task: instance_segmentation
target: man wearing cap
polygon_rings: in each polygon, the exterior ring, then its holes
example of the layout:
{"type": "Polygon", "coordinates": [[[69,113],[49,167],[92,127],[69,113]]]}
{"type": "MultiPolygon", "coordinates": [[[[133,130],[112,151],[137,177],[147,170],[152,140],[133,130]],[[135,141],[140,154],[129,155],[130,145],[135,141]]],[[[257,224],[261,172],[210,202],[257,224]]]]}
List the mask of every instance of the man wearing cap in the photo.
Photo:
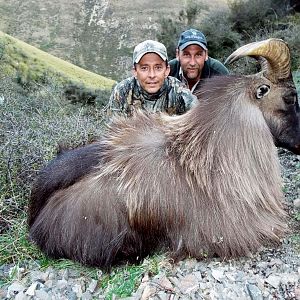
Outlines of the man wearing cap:
{"type": "Polygon", "coordinates": [[[132,116],[133,112],[138,109],[143,109],[152,112],[165,112],[170,115],[177,114],[182,114],[197,102],[197,98],[177,79],[169,76],[170,68],[168,64],[168,60],[166,47],[162,44],[156,41],[150,40],[146,40],[135,47],[133,54],[133,76],[123,80],[115,86],[110,97],[107,109],[108,114],[121,113],[127,116],[132,116]]]}
{"type": "Polygon", "coordinates": [[[193,92],[199,89],[202,79],[209,78],[218,75],[225,75],[229,74],[227,68],[219,61],[208,56],[207,42],[204,34],[198,30],[194,29],[190,29],[183,32],[180,37],[176,51],[176,58],[169,62],[171,70],[169,75],[177,78],[181,81],[193,92]]]}

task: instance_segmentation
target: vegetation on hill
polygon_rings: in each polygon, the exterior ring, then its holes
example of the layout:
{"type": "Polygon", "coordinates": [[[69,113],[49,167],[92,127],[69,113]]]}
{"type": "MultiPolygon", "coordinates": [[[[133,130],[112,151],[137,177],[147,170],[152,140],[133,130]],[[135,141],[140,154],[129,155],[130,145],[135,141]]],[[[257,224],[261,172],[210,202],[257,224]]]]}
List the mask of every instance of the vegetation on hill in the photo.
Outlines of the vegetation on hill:
{"type": "Polygon", "coordinates": [[[11,77],[15,77],[17,82],[23,85],[31,85],[33,82],[42,84],[46,83],[50,78],[62,87],[65,94],[70,100],[88,103],[96,102],[100,100],[103,96],[108,97],[112,87],[116,83],[112,80],[81,68],[72,64],[47,53],[4,33],[0,32],[0,56],[3,74],[7,74],[11,77]]]}
{"type": "MultiPolygon", "coordinates": [[[[296,70],[300,68],[300,35],[298,34],[300,30],[300,13],[293,10],[289,5],[290,1],[270,0],[232,0],[228,2],[228,9],[210,8],[198,2],[189,2],[186,8],[178,13],[178,17],[172,18],[168,18],[162,17],[160,21],[161,29],[158,35],[158,39],[166,45],[170,57],[175,57],[175,51],[180,33],[186,29],[191,27],[199,29],[206,35],[208,43],[209,55],[218,59],[224,61],[231,52],[240,46],[254,41],[266,39],[271,37],[280,38],[286,41],[289,45],[292,55],[292,69],[296,70]]],[[[229,68],[235,71],[244,72],[249,70],[249,66],[245,60],[237,63],[234,70],[232,66],[229,68]]]]}

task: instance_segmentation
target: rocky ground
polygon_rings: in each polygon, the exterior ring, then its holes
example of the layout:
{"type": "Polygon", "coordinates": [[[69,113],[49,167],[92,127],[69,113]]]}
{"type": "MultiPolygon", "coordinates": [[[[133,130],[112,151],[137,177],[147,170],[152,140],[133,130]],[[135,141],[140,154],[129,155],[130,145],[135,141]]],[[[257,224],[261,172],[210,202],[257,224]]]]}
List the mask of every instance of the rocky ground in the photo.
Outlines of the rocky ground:
{"type": "MultiPolygon", "coordinates": [[[[141,279],[141,284],[133,295],[126,299],[150,299],[154,300],[177,299],[240,299],[262,300],[273,299],[300,299],[300,222],[291,216],[291,226],[293,232],[283,240],[281,245],[277,248],[265,248],[251,257],[243,258],[224,262],[219,259],[197,262],[199,261],[188,259],[174,265],[162,262],[159,274],[153,277],[146,274],[141,279]]],[[[28,267],[14,269],[11,265],[0,266],[0,276],[8,276],[12,270],[16,271],[16,279],[0,290],[0,299],[105,299],[106,297],[98,286],[102,276],[101,271],[97,280],[81,276],[76,270],[67,269],[60,271],[49,268],[45,270],[39,269],[38,265],[34,264],[28,267]]],[[[287,207],[288,212],[292,216],[300,212],[300,156],[292,155],[286,151],[278,150],[282,167],[282,173],[284,181],[287,207]]],[[[118,299],[114,295],[112,299],[118,299]]]]}

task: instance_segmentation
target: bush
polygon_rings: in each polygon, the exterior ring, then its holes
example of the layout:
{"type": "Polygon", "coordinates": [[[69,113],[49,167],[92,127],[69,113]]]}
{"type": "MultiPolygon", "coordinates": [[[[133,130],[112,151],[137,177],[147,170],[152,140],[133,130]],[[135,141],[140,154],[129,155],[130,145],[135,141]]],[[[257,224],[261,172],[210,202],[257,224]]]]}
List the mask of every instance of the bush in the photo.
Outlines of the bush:
{"type": "Polygon", "coordinates": [[[200,3],[200,4],[194,1],[188,1],[186,8],[180,11],[177,18],[166,18],[162,16],[159,21],[161,29],[156,38],[166,46],[169,59],[172,59],[176,57],[176,50],[179,37],[182,32],[190,28],[194,27],[197,21],[198,16],[207,9],[207,5],[200,3]]]}
{"type": "Polygon", "coordinates": [[[238,47],[242,44],[241,39],[241,35],[237,32],[233,30],[232,25],[229,20],[229,12],[222,10],[213,10],[205,16],[202,20],[201,25],[201,31],[206,35],[208,44],[208,52],[211,57],[215,57],[222,61],[224,61],[227,57],[233,51],[231,50],[238,47]]]}
{"type": "Polygon", "coordinates": [[[169,60],[170,60],[176,57],[176,50],[179,37],[182,30],[183,25],[178,21],[177,20],[173,21],[172,19],[168,19],[163,17],[160,21],[160,25],[162,29],[157,35],[157,39],[166,46],[167,51],[169,60]]]}
{"type": "Polygon", "coordinates": [[[287,14],[287,0],[283,1],[275,0],[235,0],[229,2],[229,6],[230,10],[229,20],[233,25],[233,30],[243,35],[244,38],[247,39],[262,31],[268,31],[272,30],[275,21],[287,14]]]}
{"type": "Polygon", "coordinates": [[[39,169],[56,154],[58,144],[63,143],[69,147],[75,147],[88,142],[98,136],[102,128],[104,121],[101,110],[94,106],[85,107],[80,104],[74,105],[64,97],[64,93],[60,86],[54,84],[40,85],[26,87],[18,85],[12,78],[1,78],[0,111],[1,117],[0,124],[1,130],[0,165],[0,231],[8,229],[10,225],[10,220],[26,209],[30,188],[39,169]]]}
{"type": "Polygon", "coordinates": [[[72,84],[65,84],[63,88],[65,97],[73,103],[80,103],[83,105],[91,104],[100,107],[106,104],[108,101],[111,91],[106,89],[107,90],[99,89],[94,89],[86,88],[84,85],[80,84],[70,83],[72,84]]]}
{"type": "MultiPolygon", "coordinates": [[[[166,45],[170,58],[174,57],[177,43],[180,33],[189,27],[192,27],[200,30],[206,35],[208,43],[209,55],[222,61],[239,46],[255,41],[276,37],[284,40],[288,43],[291,50],[292,58],[292,70],[299,69],[300,63],[300,38],[298,33],[300,29],[300,14],[295,12],[291,9],[289,0],[230,0],[228,10],[216,8],[208,11],[202,3],[190,2],[184,10],[179,13],[177,18],[169,19],[161,18],[160,22],[161,30],[158,36],[162,42],[166,45]],[[201,18],[196,17],[201,13],[201,18]]],[[[253,59],[246,58],[229,67],[234,71],[241,73],[257,72],[257,63],[252,63],[253,59]]]]}

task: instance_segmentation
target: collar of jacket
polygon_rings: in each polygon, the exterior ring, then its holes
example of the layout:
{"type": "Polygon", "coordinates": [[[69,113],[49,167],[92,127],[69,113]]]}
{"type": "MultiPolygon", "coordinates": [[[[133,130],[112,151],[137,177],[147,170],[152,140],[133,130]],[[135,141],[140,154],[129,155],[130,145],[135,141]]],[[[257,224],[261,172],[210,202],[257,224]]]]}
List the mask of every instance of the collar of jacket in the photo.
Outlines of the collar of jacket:
{"type": "Polygon", "coordinates": [[[134,92],[135,97],[139,99],[142,98],[145,100],[154,101],[155,101],[162,97],[163,94],[167,91],[168,83],[167,79],[165,79],[163,84],[161,88],[155,93],[151,94],[144,90],[137,79],[135,79],[134,92]]]}

